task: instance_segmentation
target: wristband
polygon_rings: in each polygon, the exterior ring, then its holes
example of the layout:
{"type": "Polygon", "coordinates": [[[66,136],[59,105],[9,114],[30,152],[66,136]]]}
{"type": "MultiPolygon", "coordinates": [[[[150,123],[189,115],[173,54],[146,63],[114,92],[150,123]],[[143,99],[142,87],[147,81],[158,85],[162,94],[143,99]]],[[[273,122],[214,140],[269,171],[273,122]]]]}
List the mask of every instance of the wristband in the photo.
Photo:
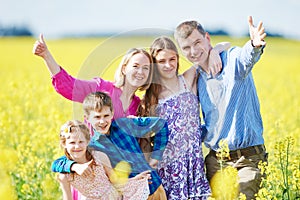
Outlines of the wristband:
{"type": "MultiPolygon", "coordinates": [[[[261,47],[263,45],[257,46],[256,47],[253,43],[253,40],[251,40],[251,43],[252,47],[257,48],[261,47]]],[[[264,41],[263,39],[262,41],[264,41]]]]}
{"type": "Polygon", "coordinates": [[[257,46],[254,46],[253,41],[252,39],[251,42],[252,47],[256,48],[255,47],[257,46]]]}

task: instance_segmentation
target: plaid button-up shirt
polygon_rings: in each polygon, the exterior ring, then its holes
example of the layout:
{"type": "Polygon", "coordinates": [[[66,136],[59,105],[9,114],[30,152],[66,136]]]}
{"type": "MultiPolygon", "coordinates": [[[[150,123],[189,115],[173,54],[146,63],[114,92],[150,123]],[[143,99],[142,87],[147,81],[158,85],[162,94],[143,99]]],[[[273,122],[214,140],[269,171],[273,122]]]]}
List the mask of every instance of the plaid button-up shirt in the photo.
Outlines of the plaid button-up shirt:
{"type": "MultiPolygon", "coordinates": [[[[119,161],[125,161],[131,164],[131,170],[130,178],[146,170],[151,170],[151,183],[149,184],[150,194],[154,193],[161,183],[161,180],[156,170],[151,168],[147,162],[137,140],[147,136],[151,133],[155,133],[153,150],[150,157],[161,161],[162,155],[168,141],[168,126],[165,120],[155,117],[143,117],[141,118],[120,118],[112,122],[110,129],[110,134],[107,135],[95,132],[90,142],[89,147],[96,150],[106,153],[110,159],[113,168],[119,161]]],[[[71,172],[71,165],[75,162],[69,160],[65,157],[62,157],[52,163],[52,171],[57,172],[71,172]]]]}

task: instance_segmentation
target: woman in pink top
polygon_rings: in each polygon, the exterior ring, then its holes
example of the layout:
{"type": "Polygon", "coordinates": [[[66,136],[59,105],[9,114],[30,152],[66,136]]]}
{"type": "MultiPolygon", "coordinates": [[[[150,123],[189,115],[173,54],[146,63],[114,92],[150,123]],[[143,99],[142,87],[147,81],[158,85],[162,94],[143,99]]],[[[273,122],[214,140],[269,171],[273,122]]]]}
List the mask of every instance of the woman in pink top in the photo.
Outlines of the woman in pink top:
{"type": "MultiPolygon", "coordinates": [[[[100,91],[108,93],[112,100],[114,108],[114,119],[136,114],[140,101],[139,97],[134,94],[138,90],[144,90],[148,88],[152,79],[153,70],[152,59],[148,52],[142,49],[138,49],[134,48],[129,50],[124,56],[115,74],[115,82],[106,81],[101,78],[95,78],[91,80],[83,80],[77,79],[68,74],[61,66],[59,66],[48,49],[42,34],[41,34],[39,39],[35,43],[33,49],[34,54],[43,58],[46,65],[51,74],[53,86],[58,93],[70,100],[82,103],[85,97],[92,92],[100,91]]],[[[76,191],[78,190],[73,190],[73,200],[81,200],[81,194],[76,191]]]]}
{"type": "Polygon", "coordinates": [[[134,94],[138,89],[143,90],[147,89],[152,79],[153,70],[152,63],[152,59],[148,52],[142,49],[133,48],[128,51],[123,58],[115,74],[115,82],[106,81],[101,78],[95,78],[91,80],[81,80],[71,76],[55,61],[48,48],[42,34],[41,33],[39,40],[36,41],[33,50],[34,54],[43,58],[47,67],[51,74],[52,78],[52,83],[56,91],[67,99],[82,103],[83,100],[88,93],[99,91],[108,93],[112,99],[114,107],[114,118],[116,119],[121,117],[125,117],[129,115],[136,115],[137,109],[140,102],[140,98],[134,94]]]}

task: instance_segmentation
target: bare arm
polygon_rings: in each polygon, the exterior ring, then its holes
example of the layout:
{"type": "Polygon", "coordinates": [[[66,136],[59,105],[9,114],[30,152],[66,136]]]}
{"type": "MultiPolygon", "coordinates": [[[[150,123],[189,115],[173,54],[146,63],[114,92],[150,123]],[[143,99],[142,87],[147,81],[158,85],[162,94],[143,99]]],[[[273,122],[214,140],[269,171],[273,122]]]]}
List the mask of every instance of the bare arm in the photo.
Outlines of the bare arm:
{"type": "Polygon", "coordinates": [[[112,168],[111,163],[108,157],[105,153],[98,151],[93,151],[93,156],[99,160],[103,166],[106,173],[108,177],[110,177],[112,173],[112,168]]]}
{"type": "Polygon", "coordinates": [[[225,50],[229,48],[230,47],[230,43],[228,42],[220,42],[222,43],[218,43],[213,49],[211,49],[209,57],[208,68],[209,66],[209,72],[214,76],[220,72],[222,68],[222,62],[220,57],[220,53],[225,50]]]}
{"type": "Polygon", "coordinates": [[[57,178],[60,183],[61,188],[63,193],[63,200],[72,200],[72,196],[71,189],[70,185],[67,179],[67,175],[65,174],[59,173],[61,174],[58,174],[57,178]]]}
{"type": "Polygon", "coordinates": [[[197,67],[199,66],[193,65],[183,73],[183,76],[188,86],[188,88],[190,88],[196,95],[196,85],[197,71],[197,67]]]}
{"type": "MultiPolygon", "coordinates": [[[[222,68],[222,62],[219,54],[223,51],[229,48],[231,44],[228,42],[220,42],[222,43],[218,43],[213,49],[211,49],[209,57],[209,67],[210,73],[214,76],[220,72],[222,68]]],[[[189,87],[195,94],[196,92],[196,88],[197,68],[199,67],[194,65],[185,71],[183,75],[189,87]]]]}
{"type": "Polygon", "coordinates": [[[46,43],[44,39],[43,34],[40,34],[39,40],[36,41],[34,45],[33,50],[32,50],[35,55],[42,57],[46,65],[52,76],[56,74],[60,71],[60,67],[55,60],[47,47],[46,43]]]}

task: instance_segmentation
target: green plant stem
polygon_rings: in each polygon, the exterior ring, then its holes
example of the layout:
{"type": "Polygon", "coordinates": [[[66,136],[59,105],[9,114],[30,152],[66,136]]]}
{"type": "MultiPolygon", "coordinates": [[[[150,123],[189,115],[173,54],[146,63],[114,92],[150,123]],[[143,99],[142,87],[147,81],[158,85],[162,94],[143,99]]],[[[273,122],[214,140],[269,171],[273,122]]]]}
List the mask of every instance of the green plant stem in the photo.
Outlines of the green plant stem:
{"type": "Polygon", "coordinates": [[[290,142],[289,138],[288,141],[286,151],[286,158],[285,173],[285,178],[287,193],[288,199],[290,199],[289,182],[288,172],[289,156],[290,142]]]}

